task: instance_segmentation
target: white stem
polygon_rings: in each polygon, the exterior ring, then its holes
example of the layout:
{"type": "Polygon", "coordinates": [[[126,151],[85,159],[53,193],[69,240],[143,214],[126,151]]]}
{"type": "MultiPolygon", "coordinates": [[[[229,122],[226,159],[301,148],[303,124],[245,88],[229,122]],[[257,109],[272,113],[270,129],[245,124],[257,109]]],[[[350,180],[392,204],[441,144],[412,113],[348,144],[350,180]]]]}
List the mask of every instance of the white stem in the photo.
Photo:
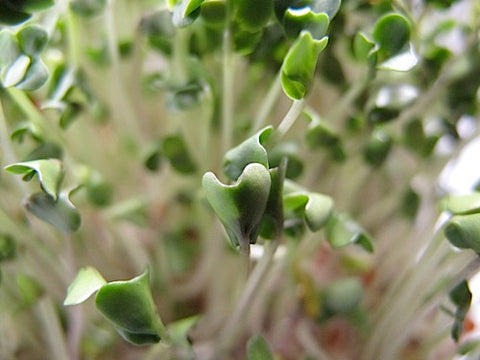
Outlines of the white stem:
{"type": "Polygon", "coordinates": [[[289,110],[281,122],[278,127],[278,132],[280,137],[283,137],[289,130],[293,125],[302,112],[305,106],[305,99],[299,100],[294,100],[289,110]]]}

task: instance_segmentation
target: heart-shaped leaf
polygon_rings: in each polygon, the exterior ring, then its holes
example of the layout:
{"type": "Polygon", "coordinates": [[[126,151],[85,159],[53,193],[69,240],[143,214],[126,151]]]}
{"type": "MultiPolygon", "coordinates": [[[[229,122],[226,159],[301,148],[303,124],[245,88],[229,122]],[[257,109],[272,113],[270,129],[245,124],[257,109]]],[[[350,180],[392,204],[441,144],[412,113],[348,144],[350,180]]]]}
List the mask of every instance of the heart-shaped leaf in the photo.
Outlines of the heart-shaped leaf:
{"type": "Polygon", "coordinates": [[[339,248],[353,244],[357,244],[364,248],[367,252],[373,252],[373,245],[369,236],[360,226],[359,224],[354,221],[345,213],[341,213],[339,214],[335,214],[331,216],[326,226],[326,236],[328,241],[332,246],[334,248],[339,248]]]}
{"type": "Polygon", "coordinates": [[[79,212],[70,201],[67,193],[60,193],[56,199],[45,193],[37,193],[28,197],[25,203],[27,210],[40,219],[52,225],[62,232],[69,233],[75,232],[81,226],[81,218],[79,212]]]}
{"type": "Polygon", "coordinates": [[[267,151],[264,145],[267,141],[272,133],[273,127],[269,126],[261,130],[237,146],[231,149],[225,154],[222,166],[225,174],[232,180],[237,180],[247,165],[251,163],[257,163],[262,164],[265,168],[269,168],[267,151]]]}
{"type": "Polygon", "coordinates": [[[22,28],[16,35],[20,46],[24,54],[31,56],[35,56],[42,52],[46,45],[48,41],[48,34],[41,26],[37,25],[29,25],[22,28]]]}
{"type": "Polygon", "coordinates": [[[81,303],[88,299],[91,295],[98,291],[106,282],[99,272],[92,267],[81,268],[74,280],[68,288],[66,297],[63,304],[67,306],[70,305],[76,305],[81,303]]]}
{"type": "Polygon", "coordinates": [[[283,24],[286,35],[292,38],[296,38],[302,31],[306,31],[310,32],[313,38],[318,40],[323,38],[326,34],[330,21],[328,15],[324,13],[314,13],[310,7],[306,7],[299,9],[289,8],[285,13],[283,24]]]}
{"type": "Polygon", "coordinates": [[[480,192],[475,192],[470,194],[464,195],[450,195],[442,199],[440,203],[440,207],[442,211],[446,211],[452,214],[457,215],[465,215],[472,214],[480,212],[480,192]]]}
{"type": "Polygon", "coordinates": [[[149,285],[149,272],[147,269],[144,273],[135,278],[125,281],[118,281],[110,282],[102,286],[97,293],[95,301],[97,309],[110,321],[111,321],[121,336],[126,340],[136,345],[150,344],[160,342],[164,328],[155,306],[149,285]]]}
{"type": "Polygon", "coordinates": [[[234,185],[225,185],[220,182],[213,173],[209,172],[203,176],[203,187],[207,199],[216,214],[224,226],[234,247],[240,246],[243,247],[251,243],[255,243],[259,232],[261,223],[270,192],[271,182],[270,172],[262,165],[257,163],[253,163],[246,166],[243,172],[234,185]]]}
{"type": "Polygon", "coordinates": [[[14,86],[21,90],[28,91],[32,91],[37,89],[44,85],[48,79],[48,74],[49,76],[48,70],[46,66],[41,59],[34,59],[30,64],[28,68],[22,81],[14,86]]]}
{"type": "Polygon", "coordinates": [[[474,213],[476,214],[464,215],[455,215],[449,220],[445,228],[444,233],[451,244],[462,249],[470,249],[480,254],[480,213],[474,213]]]}
{"type": "Polygon", "coordinates": [[[329,196],[317,193],[313,193],[297,187],[295,191],[288,192],[284,195],[283,202],[286,209],[302,215],[308,227],[312,231],[317,231],[323,227],[327,222],[331,215],[333,210],[333,200],[329,196]]]}
{"type": "Polygon", "coordinates": [[[247,356],[248,360],[273,360],[273,356],[269,346],[263,337],[259,335],[255,335],[248,340],[247,345],[247,356]]]}
{"type": "Polygon", "coordinates": [[[297,100],[304,98],[310,89],[313,79],[318,57],[320,53],[324,50],[328,42],[328,38],[324,37],[319,40],[313,38],[311,33],[307,31],[302,31],[298,38],[290,48],[284,59],[281,72],[282,87],[286,95],[292,99],[297,100]]]}
{"type": "Polygon", "coordinates": [[[42,188],[53,200],[57,200],[57,195],[59,191],[60,185],[63,179],[64,173],[61,161],[57,159],[39,159],[41,160],[36,160],[25,162],[16,163],[5,167],[5,170],[15,174],[25,175],[29,179],[36,172],[42,188]]]}

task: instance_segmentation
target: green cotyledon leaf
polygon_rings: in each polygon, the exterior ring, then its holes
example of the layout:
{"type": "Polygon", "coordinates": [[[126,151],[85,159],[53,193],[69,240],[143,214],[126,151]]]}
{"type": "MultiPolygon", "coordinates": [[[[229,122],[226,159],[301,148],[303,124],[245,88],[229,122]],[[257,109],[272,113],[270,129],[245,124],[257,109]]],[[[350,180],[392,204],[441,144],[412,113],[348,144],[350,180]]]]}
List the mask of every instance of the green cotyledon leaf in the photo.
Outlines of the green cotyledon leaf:
{"type": "Polygon", "coordinates": [[[69,193],[64,192],[60,192],[56,199],[45,193],[37,193],[30,196],[26,199],[25,204],[27,210],[41,220],[46,222],[63,232],[70,233],[77,231],[81,224],[81,217],[79,212],[69,200],[69,193]]]}
{"type": "Polygon", "coordinates": [[[328,37],[324,37],[319,40],[313,38],[311,33],[307,31],[302,31],[296,41],[293,43],[284,59],[281,72],[281,79],[283,90],[287,96],[294,100],[299,100],[305,97],[310,89],[313,82],[314,74],[319,54],[324,50],[328,42],[328,37]]]}
{"type": "Polygon", "coordinates": [[[204,175],[202,183],[205,194],[208,201],[216,214],[224,226],[233,246],[245,247],[250,243],[255,243],[259,232],[261,223],[266,207],[270,191],[271,183],[270,172],[262,165],[257,163],[253,163],[246,166],[236,183],[229,185],[222,184],[213,173],[209,172],[204,175]]]}
{"type": "Polygon", "coordinates": [[[160,341],[165,330],[153,300],[149,284],[149,272],[148,268],[144,273],[130,280],[109,282],[103,285],[98,291],[95,300],[96,307],[114,326],[119,334],[126,340],[133,344],[137,345],[152,344],[160,341]]]}
{"type": "Polygon", "coordinates": [[[272,126],[268,126],[255,134],[240,144],[230,150],[225,154],[222,166],[225,174],[232,180],[237,180],[247,165],[251,163],[258,163],[268,168],[268,156],[267,151],[264,145],[274,130],[272,126]]]}
{"type": "Polygon", "coordinates": [[[6,171],[16,174],[27,176],[27,180],[31,178],[32,173],[36,173],[40,182],[42,189],[55,200],[56,200],[64,174],[63,167],[61,161],[57,159],[42,159],[38,160],[32,160],[32,161],[16,163],[5,167],[6,171]]]}
{"type": "Polygon", "coordinates": [[[462,249],[470,249],[480,254],[480,213],[474,213],[476,214],[460,215],[456,215],[451,218],[446,225],[444,231],[445,235],[450,243],[455,246],[462,249]]]}

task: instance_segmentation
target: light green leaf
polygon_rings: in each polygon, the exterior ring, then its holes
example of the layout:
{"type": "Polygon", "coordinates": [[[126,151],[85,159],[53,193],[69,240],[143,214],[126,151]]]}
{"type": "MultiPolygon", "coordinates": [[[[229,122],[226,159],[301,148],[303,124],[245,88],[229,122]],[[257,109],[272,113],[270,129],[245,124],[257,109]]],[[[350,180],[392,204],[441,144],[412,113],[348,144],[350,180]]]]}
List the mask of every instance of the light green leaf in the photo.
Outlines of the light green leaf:
{"type": "Polygon", "coordinates": [[[328,42],[327,36],[319,40],[314,39],[309,31],[302,31],[298,38],[291,47],[284,59],[281,72],[282,87],[286,95],[295,100],[303,99],[307,94],[312,84],[317,61],[319,55],[325,48],[328,42]]]}
{"type": "Polygon", "coordinates": [[[268,156],[267,151],[264,146],[268,140],[273,131],[273,127],[269,126],[261,130],[240,144],[230,150],[225,154],[222,167],[224,172],[230,179],[235,180],[240,176],[246,166],[251,163],[258,163],[268,168],[268,156]]]}
{"type": "Polygon", "coordinates": [[[475,192],[470,194],[464,195],[450,195],[441,200],[440,205],[441,210],[449,212],[455,215],[464,215],[478,213],[480,212],[480,192],[475,192]]]}
{"type": "Polygon", "coordinates": [[[268,344],[261,335],[255,335],[248,340],[247,345],[247,356],[248,360],[273,360],[273,356],[268,344]]]}
{"type": "Polygon", "coordinates": [[[327,222],[331,215],[333,210],[333,200],[328,196],[322,194],[309,192],[305,190],[303,191],[295,191],[285,194],[283,200],[285,208],[302,214],[308,227],[312,231],[317,231],[323,227],[327,222]]]}
{"type": "Polygon", "coordinates": [[[324,13],[316,13],[312,11],[310,7],[306,7],[300,9],[288,8],[284,17],[284,28],[287,35],[292,38],[296,38],[302,31],[307,31],[311,33],[313,39],[321,40],[325,36],[330,22],[328,15],[324,13]]]}
{"type": "Polygon", "coordinates": [[[76,305],[81,303],[88,299],[91,295],[100,289],[106,282],[99,272],[92,267],[81,268],[74,280],[68,288],[66,297],[63,304],[67,306],[70,305],[76,305]]]}
{"type": "Polygon", "coordinates": [[[86,17],[90,17],[98,15],[103,11],[106,5],[106,0],[72,0],[70,3],[70,9],[76,14],[80,16],[86,17]]]}
{"type": "Polygon", "coordinates": [[[326,233],[327,241],[331,244],[333,248],[339,248],[353,244],[357,244],[364,248],[367,252],[373,252],[373,246],[369,235],[354,221],[345,213],[338,214],[331,216],[326,226],[326,233]]]}
{"type": "Polygon", "coordinates": [[[57,159],[39,159],[41,160],[36,160],[25,162],[16,163],[5,167],[5,170],[14,174],[20,174],[28,177],[31,175],[32,171],[36,173],[39,179],[42,188],[53,200],[57,200],[57,196],[64,174],[63,167],[61,161],[57,159]]]}
{"type": "Polygon", "coordinates": [[[331,283],[322,291],[322,303],[324,308],[323,316],[328,318],[333,315],[348,314],[358,307],[363,297],[364,293],[362,282],[357,277],[346,277],[331,283]]]}
{"type": "Polygon", "coordinates": [[[415,67],[418,62],[418,58],[411,44],[407,50],[388,59],[378,65],[377,68],[387,70],[397,71],[401,72],[405,72],[409,71],[415,67]]]}
{"type": "Polygon", "coordinates": [[[262,219],[267,203],[270,191],[271,181],[270,172],[262,165],[257,163],[253,163],[246,166],[243,172],[234,185],[225,185],[220,182],[213,173],[209,172],[204,175],[202,183],[205,194],[208,201],[225,228],[233,246],[246,246],[250,243],[255,243],[259,232],[262,219]]]}
{"type": "Polygon", "coordinates": [[[54,0],[23,0],[22,3],[22,10],[29,12],[35,12],[39,11],[44,10],[54,5],[54,0]]]}
{"type": "Polygon", "coordinates": [[[16,35],[20,46],[24,54],[30,56],[35,56],[42,52],[46,45],[48,41],[48,35],[46,31],[39,25],[34,24],[23,27],[16,35]]]}
{"type": "Polygon", "coordinates": [[[18,84],[25,76],[28,68],[31,62],[30,57],[22,54],[8,67],[3,75],[2,82],[4,87],[7,88],[18,84]]]}
{"type": "Polygon", "coordinates": [[[7,67],[11,64],[18,58],[21,53],[16,39],[14,35],[8,30],[5,29],[0,31],[0,72],[2,72],[3,68],[7,67]]]}
{"type": "Polygon", "coordinates": [[[283,210],[283,186],[285,178],[286,168],[286,162],[285,160],[280,163],[278,167],[269,170],[271,178],[271,184],[270,191],[265,211],[263,216],[260,235],[266,239],[274,239],[279,237],[283,230],[284,221],[283,210]]]}
{"type": "Polygon", "coordinates": [[[371,53],[371,52],[375,45],[375,43],[367,37],[364,33],[360,32],[355,35],[353,47],[353,51],[355,56],[357,60],[365,62],[367,61],[371,53]]]}

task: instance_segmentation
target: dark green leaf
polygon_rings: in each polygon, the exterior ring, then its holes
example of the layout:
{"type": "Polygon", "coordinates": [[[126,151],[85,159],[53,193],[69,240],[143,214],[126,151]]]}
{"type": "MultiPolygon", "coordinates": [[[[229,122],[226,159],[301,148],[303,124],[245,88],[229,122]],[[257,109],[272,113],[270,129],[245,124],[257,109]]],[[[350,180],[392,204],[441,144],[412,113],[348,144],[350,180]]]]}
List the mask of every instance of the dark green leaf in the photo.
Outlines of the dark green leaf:
{"type": "Polygon", "coordinates": [[[451,334],[452,337],[457,343],[459,339],[463,330],[463,323],[465,319],[467,313],[470,307],[472,299],[472,294],[469,288],[467,281],[463,279],[456,287],[449,292],[449,297],[452,302],[456,307],[454,323],[452,327],[451,334]]]}
{"type": "Polygon", "coordinates": [[[464,215],[454,215],[448,222],[444,231],[447,238],[452,245],[462,249],[471,249],[477,253],[480,253],[480,213],[474,213],[476,214],[464,215]]]}
{"type": "Polygon", "coordinates": [[[283,63],[281,72],[283,89],[286,95],[295,100],[303,99],[306,96],[312,84],[318,57],[321,52],[326,46],[328,41],[327,37],[317,40],[313,38],[309,31],[303,31],[288,51],[283,63]]]}
{"type": "Polygon", "coordinates": [[[270,169],[271,183],[270,191],[265,211],[263,216],[260,234],[264,239],[272,239],[279,238],[283,230],[284,221],[283,210],[283,186],[285,178],[286,166],[286,161],[282,161],[277,167],[270,169]]]}
{"type": "Polygon", "coordinates": [[[274,360],[272,353],[268,344],[261,335],[255,335],[248,340],[247,345],[247,356],[248,360],[274,360]]]}
{"type": "Polygon", "coordinates": [[[375,24],[372,36],[377,45],[380,56],[383,60],[390,58],[395,55],[399,54],[408,44],[410,37],[410,23],[406,17],[397,13],[390,13],[382,16],[375,24]]]}
{"type": "Polygon", "coordinates": [[[191,158],[188,152],[184,139],[179,135],[171,135],[163,139],[162,146],[162,152],[169,161],[171,166],[177,171],[184,174],[189,174],[194,173],[197,169],[195,164],[191,158]]]}
{"type": "Polygon", "coordinates": [[[268,161],[270,168],[278,167],[285,158],[287,161],[287,167],[285,177],[290,179],[294,179],[298,177],[302,174],[304,166],[301,157],[299,153],[299,149],[298,144],[291,142],[283,142],[274,146],[272,150],[268,152],[268,161]]]}
{"type": "Polygon", "coordinates": [[[27,161],[33,160],[46,159],[62,159],[63,155],[63,148],[56,144],[48,142],[43,142],[28,154],[26,158],[27,161]]]}
{"type": "Polygon", "coordinates": [[[402,196],[400,206],[400,210],[401,214],[411,220],[415,219],[417,214],[420,207],[421,199],[419,194],[409,186],[402,196]]]}
{"type": "Polygon", "coordinates": [[[15,174],[25,175],[34,171],[38,177],[43,190],[54,200],[57,199],[57,195],[64,175],[61,161],[57,159],[41,159],[26,162],[16,163],[5,167],[5,170],[15,174]]]}
{"type": "Polygon", "coordinates": [[[236,12],[234,17],[235,21],[239,23],[240,27],[251,32],[256,32],[260,30],[265,26],[272,14],[273,6],[272,0],[238,0],[232,3],[236,12]]]}
{"type": "Polygon", "coordinates": [[[0,262],[13,259],[16,255],[16,243],[13,237],[7,234],[0,234],[0,262]]]}
{"type": "Polygon", "coordinates": [[[204,90],[202,84],[196,82],[192,82],[183,86],[175,87],[170,87],[168,91],[166,100],[168,109],[173,112],[184,111],[192,108],[198,105],[200,102],[201,97],[204,90]]]}
{"type": "Polygon", "coordinates": [[[200,15],[203,20],[207,26],[210,26],[214,28],[222,29],[225,25],[226,15],[227,11],[225,2],[222,0],[211,0],[203,3],[202,2],[200,15]]]}
{"type": "Polygon", "coordinates": [[[60,193],[56,200],[51,196],[45,193],[36,193],[27,198],[25,205],[28,211],[40,219],[52,225],[59,230],[66,233],[71,233],[77,231],[81,224],[81,218],[79,212],[70,201],[67,193],[60,193]]]}
{"type": "Polygon", "coordinates": [[[28,20],[32,15],[27,12],[23,12],[25,11],[18,10],[11,6],[9,1],[5,0],[0,0],[0,24],[11,25],[17,25],[28,20]]]}
{"type": "Polygon", "coordinates": [[[222,167],[224,172],[230,179],[235,180],[240,176],[247,165],[251,163],[258,163],[267,168],[269,167],[268,160],[268,155],[264,145],[268,140],[273,131],[273,127],[270,126],[263,129],[240,144],[230,150],[225,154],[222,167]]]}
{"type": "Polygon", "coordinates": [[[393,145],[393,140],[390,135],[386,132],[382,130],[375,130],[368,141],[366,146],[364,150],[364,157],[367,163],[372,166],[375,167],[381,166],[387,158],[393,145]]]}
{"type": "Polygon", "coordinates": [[[110,282],[102,286],[97,293],[95,302],[97,308],[108,320],[112,322],[116,329],[124,339],[136,345],[150,344],[159,342],[161,339],[163,325],[156,309],[149,286],[149,272],[147,269],[144,273],[133,279],[125,281],[118,281],[110,282]]]}
{"type": "Polygon", "coordinates": [[[263,165],[256,163],[252,163],[247,165],[235,184],[231,185],[225,185],[220,182],[212,172],[206,173],[203,177],[203,188],[207,199],[216,214],[223,224],[234,247],[240,246],[242,247],[256,242],[264,212],[266,207],[270,192],[271,180],[270,172],[263,165]]]}
{"type": "Polygon", "coordinates": [[[371,52],[375,45],[375,43],[369,39],[366,35],[361,32],[360,32],[355,35],[353,46],[353,49],[354,55],[356,59],[363,62],[367,62],[371,53],[371,52]]]}

